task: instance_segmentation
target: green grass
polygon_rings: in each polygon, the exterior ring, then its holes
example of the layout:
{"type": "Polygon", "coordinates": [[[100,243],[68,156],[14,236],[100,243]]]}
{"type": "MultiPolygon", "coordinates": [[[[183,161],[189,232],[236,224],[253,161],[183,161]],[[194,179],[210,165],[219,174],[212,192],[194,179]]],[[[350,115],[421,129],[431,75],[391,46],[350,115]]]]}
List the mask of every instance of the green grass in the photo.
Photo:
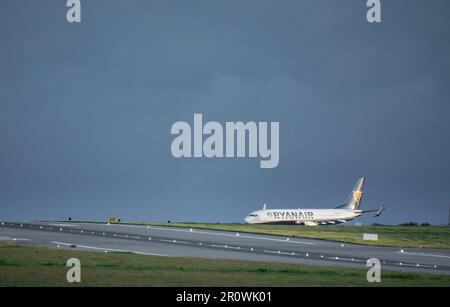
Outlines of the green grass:
{"type": "Polygon", "coordinates": [[[424,226],[341,226],[321,226],[311,227],[291,225],[258,225],[236,224],[208,224],[186,223],[164,223],[132,222],[126,224],[140,224],[158,226],[183,227],[203,229],[220,230],[261,234],[267,234],[303,238],[309,238],[330,240],[339,242],[394,247],[430,248],[445,249],[450,248],[450,227],[424,226]],[[363,233],[375,233],[379,235],[379,241],[363,241],[363,233]]]}
{"type": "Polygon", "coordinates": [[[345,268],[240,261],[195,259],[191,258],[159,257],[130,254],[84,252],[73,250],[27,247],[8,244],[0,244],[0,286],[198,286],[215,286],[219,287],[228,286],[371,286],[450,286],[450,276],[382,271],[382,282],[378,284],[369,284],[366,279],[366,270],[345,268]],[[82,284],[68,284],[65,276],[68,269],[65,265],[67,260],[74,257],[80,259],[82,284]]]}

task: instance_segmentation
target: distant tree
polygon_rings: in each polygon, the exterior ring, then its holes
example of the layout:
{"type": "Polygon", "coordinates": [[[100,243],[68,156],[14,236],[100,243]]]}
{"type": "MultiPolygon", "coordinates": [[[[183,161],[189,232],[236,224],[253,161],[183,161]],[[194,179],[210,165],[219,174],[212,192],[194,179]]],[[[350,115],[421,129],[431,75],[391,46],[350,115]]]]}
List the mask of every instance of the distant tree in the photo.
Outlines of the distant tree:
{"type": "Polygon", "coordinates": [[[432,226],[428,223],[423,223],[419,226],[423,226],[425,227],[432,226]]]}
{"type": "Polygon", "coordinates": [[[170,219],[169,221],[168,219],[167,223],[171,223],[170,219]]]}
{"type": "Polygon", "coordinates": [[[405,226],[410,227],[419,226],[419,224],[414,222],[408,222],[410,223],[404,223],[399,225],[401,226],[405,226]]]}
{"type": "Polygon", "coordinates": [[[69,216],[68,221],[72,221],[72,218],[70,217],[69,216]]]}
{"type": "Polygon", "coordinates": [[[385,226],[383,224],[375,223],[373,223],[372,226],[385,226]]]}

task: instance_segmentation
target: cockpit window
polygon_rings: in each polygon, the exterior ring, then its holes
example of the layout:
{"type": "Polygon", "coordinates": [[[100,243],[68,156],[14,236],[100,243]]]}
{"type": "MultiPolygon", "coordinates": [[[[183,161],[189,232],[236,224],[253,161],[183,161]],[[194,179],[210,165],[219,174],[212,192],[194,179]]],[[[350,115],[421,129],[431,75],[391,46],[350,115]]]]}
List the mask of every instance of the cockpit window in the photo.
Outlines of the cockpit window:
{"type": "Polygon", "coordinates": [[[256,214],[251,214],[248,216],[253,217],[258,217],[258,215],[256,214]]]}

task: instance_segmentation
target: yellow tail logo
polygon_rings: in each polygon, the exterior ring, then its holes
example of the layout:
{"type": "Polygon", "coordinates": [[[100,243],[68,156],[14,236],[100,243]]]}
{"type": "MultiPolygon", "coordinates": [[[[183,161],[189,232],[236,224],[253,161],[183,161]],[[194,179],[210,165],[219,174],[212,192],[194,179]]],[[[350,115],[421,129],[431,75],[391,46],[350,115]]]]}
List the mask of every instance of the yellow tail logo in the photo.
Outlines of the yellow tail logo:
{"type": "Polygon", "coordinates": [[[353,197],[354,201],[358,204],[360,202],[362,195],[362,191],[356,190],[358,191],[354,191],[353,193],[353,197]]]}

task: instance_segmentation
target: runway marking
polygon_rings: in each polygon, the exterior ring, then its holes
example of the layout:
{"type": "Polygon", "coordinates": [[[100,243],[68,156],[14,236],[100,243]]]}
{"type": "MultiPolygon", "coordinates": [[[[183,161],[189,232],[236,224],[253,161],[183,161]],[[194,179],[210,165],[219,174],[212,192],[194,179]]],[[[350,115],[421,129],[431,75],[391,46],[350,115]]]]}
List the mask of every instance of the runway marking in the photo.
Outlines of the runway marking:
{"type": "Polygon", "coordinates": [[[334,260],[339,260],[339,257],[324,257],[325,259],[334,260]]]}
{"type": "Polygon", "coordinates": [[[127,235],[115,234],[112,236],[120,238],[125,238],[129,239],[127,238],[136,239],[140,239],[140,237],[136,236],[127,235]]]}
{"type": "Polygon", "coordinates": [[[241,248],[242,247],[228,246],[225,248],[234,249],[240,250],[241,248]]]}
{"type": "Polygon", "coordinates": [[[2,236],[4,237],[0,237],[0,241],[31,241],[31,239],[23,238],[14,238],[8,237],[2,236]]]}
{"type": "MultiPolygon", "coordinates": [[[[367,262],[362,260],[352,258],[352,261],[357,262],[367,262]]],[[[387,262],[383,261],[384,264],[387,262]]]]}
{"type": "MultiPolygon", "coordinates": [[[[232,234],[215,232],[200,231],[194,230],[196,231],[190,231],[190,229],[175,229],[164,227],[145,227],[146,229],[159,230],[171,231],[178,232],[185,232],[202,234],[219,236],[236,237],[250,239],[265,240],[281,242],[287,243],[286,242],[299,244],[312,245],[317,245],[318,243],[299,241],[288,240],[284,239],[280,239],[264,237],[245,235],[239,234],[238,236],[236,233],[232,234]]],[[[138,228],[143,228],[143,226],[135,225],[123,225],[117,224],[113,226],[127,227],[138,228]]]]}
{"type": "MultiPolygon", "coordinates": [[[[399,263],[399,265],[409,267],[420,267],[421,265],[417,265],[408,263],[399,263]]],[[[425,266],[426,265],[422,265],[424,268],[425,266]]]]}
{"type": "Polygon", "coordinates": [[[294,254],[292,253],[278,251],[264,250],[265,253],[275,254],[279,254],[292,256],[294,254]]]}
{"type": "Polygon", "coordinates": [[[50,243],[59,245],[68,246],[74,246],[85,249],[97,250],[106,251],[118,252],[127,253],[131,253],[144,255],[155,256],[161,256],[168,257],[168,255],[159,254],[153,253],[142,252],[127,250],[117,249],[97,247],[83,245],[79,245],[74,243],[69,243],[54,241],[50,242],[50,243]]]}
{"type": "Polygon", "coordinates": [[[336,259],[334,260],[348,261],[354,261],[354,259],[348,258],[341,258],[343,257],[336,259]]]}
{"type": "Polygon", "coordinates": [[[398,254],[402,254],[418,256],[431,257],[443,258],[450,259],[450,256],[441,255],[433,254],[418,253],[410,252],[401,251],[399,252],[395,252],[398,254]]]}
{"type": "Polygon", "coordinates": [[[188,244],[191,242],[182,241],[174,240],[164,239],[160,239],[161,242],[174,243],[184,244],[188,244]]]}

